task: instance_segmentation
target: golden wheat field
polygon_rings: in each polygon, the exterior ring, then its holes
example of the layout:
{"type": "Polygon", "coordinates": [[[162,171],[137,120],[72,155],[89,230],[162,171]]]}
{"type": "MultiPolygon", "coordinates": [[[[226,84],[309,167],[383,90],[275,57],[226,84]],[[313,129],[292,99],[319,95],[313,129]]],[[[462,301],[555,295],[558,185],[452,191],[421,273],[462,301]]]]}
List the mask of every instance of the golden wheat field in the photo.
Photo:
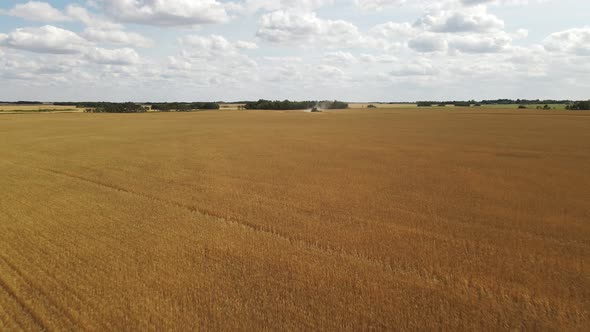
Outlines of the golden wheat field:
{"type": "Polygon", "coordinates": [[[0,114],[11,113],[27,113],[50,112],[82,112],[84,109],[77,109],[71,106],[63,106],[48,104],[34,104],[30,105],[8,104],[4,104],[0,103],[0,114]]]}
{"type": "Polygon", "coordinates": [[[0,330],[87,330],[92,331],[139,330],[590,330],[590,114],[560,111],[402,109],[398,108],[315,113],[254,111],[124,114],[30,114],[0,115],[0,330]]]}

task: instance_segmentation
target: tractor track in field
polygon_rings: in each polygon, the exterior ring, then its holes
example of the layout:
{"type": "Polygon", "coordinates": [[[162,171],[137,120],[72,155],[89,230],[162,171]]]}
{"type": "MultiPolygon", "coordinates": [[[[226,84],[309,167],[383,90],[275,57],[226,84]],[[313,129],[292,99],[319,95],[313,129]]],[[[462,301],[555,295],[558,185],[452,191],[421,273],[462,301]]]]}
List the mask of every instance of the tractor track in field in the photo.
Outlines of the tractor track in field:
{"type": "MultiPolygon", "coordinates": [[[[40,294],[42,299],[46,301],[53,310],[58,311],[61,315],[67,319],[72,326],[81,326],[76,318],[65,308],[59,304],[45,291],[41,287],[37,287],[31,280],[31,279],[26,276],[24,272],[12,263],[7,258],[0,254],[0,261],[3,261],[10,269],[14,271],[22,281],[29,289],[34,290],[40,294]]],[[[29,311],[34,314],[34,320],[44,324],[41,326],[47,326],[40,317],[29,308],[29,311]]],[[[41,272],[46,274],[50,278],[57,282],[58,281],[54,279],[45,271],[41,270],[41,272]]],[[[42,329],[46,331],[46,328],[42,329]]]]}
{"type": "MultiPolygon", "coordinates": [[[[24,312],[29,316],[35,325],[39,327],[39,330],[43,331],[47,330],[46,325],[43,320],[18,294],[3,278],[2,274],[0,274],[0,287],[22,310],[24,312]]],[[[10,266],[1,256],[0,259],[10,266]]],[[[14,321],[19,325],[18,321],[14,321]]]]}

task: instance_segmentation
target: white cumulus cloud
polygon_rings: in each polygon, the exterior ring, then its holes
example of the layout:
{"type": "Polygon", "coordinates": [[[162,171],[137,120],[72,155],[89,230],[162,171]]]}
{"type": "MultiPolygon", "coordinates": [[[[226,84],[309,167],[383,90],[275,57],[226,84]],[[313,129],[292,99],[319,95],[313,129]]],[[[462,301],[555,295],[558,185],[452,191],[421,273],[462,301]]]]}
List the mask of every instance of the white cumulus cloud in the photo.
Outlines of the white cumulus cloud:
{"type": "Polygon", "coordinates": [[[431,34],[423,34],[411,39],[408,43],[409,47],[419,52],[429,52],[446,51],[448,46],[446,40],[439,35],[431,34]]]}
{"type": "Polygon", "coordinates": [[[4,35],[0,42],[2,46],[39,53],[64,54],[81,52],[84,47],[88,46],[88,42],[83,38],[74,32],[49,25],[36,28],[20,28],[8,34],[4,35]]]}
{"type": "Polygon", "coordinates": [[[30,21],[43,22],[49,23],[52,22],[68,21],[70,18],[54,7],[46,2],[32,1],[28,1],[30,2],[15,5],[12,9],[8,11],[9,15],[23,18],[30,21]]]}
{"type": "Polygon", "coordinates": [[[285,11],[280,10],[263,15],[256,35],[263,40],[272,43],[284,43],[289,44],[310,42],[314,42],[327,47],[337,46],[342,47],[358,46],[363,41],[363,37],[356,26],[349,22],[342,20],[333,20],[321,19],[313,12],[285,11]]]}
{"type": "Polygon", "coordinates": [[[590,56],[590,26],[571,29],[558,32],[552,34],[544,40],[545,49],[552,52],[558,52],[569,53],[582,56],[590,56]]]}
{"type": "Polygon", "coordinates": [[[130,48],[114,49],[95,48],[87,51],[86,56],[89,60],[95,63],[101,64],[114,65],[130,65],[138,63],[141,60],[138,54],[135,50],[130,48]]]}
{"type": "Polygon", "coordinates": [[[503,21],[494,15],[487,13],[486,7],[480,6],[467,10],[442,11],[435,14],[427,14],[418,20],[414,25],[434,32],[453,33],[474,32],[481,33],[493,31],[498,31],[503,29],[505,25],[503,21]]]}
{"type": "Polygon", "coordinates": [[[141,35],[137,33],[132,32],[128,32],[120,30],[113,30],[89,27],[80,34],[85,38],[90,41],[102,43],[108,43],[124,45],[129,45],[139,47],[143,47],[145,48],[154,46],[154,41],[141,35]]]}
{"type": "Polygon", "coordinates": [[[215,0],[168,0],[164,1],[160,0],[98,0],[107,14],[114,19],[124,22],[130,22],[149,25],[162,26],[189,26],[203,24],[224,22],[228,20],[227,12],[223,3],[215,0]]]}

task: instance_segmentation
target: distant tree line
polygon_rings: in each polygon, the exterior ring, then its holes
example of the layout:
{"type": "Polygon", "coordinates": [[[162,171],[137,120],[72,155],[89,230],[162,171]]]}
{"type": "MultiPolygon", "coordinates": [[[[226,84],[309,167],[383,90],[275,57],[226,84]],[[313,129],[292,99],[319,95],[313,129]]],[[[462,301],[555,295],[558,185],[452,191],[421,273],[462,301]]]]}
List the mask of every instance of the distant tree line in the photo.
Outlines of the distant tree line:
{"type": "Polygon", "coordinates": [[[0,101],[0,104],[5,104],[24,105],[39,105],[43,104],[43,102],[37,101],[15,101],[17,102],[11,101],[0,101]]]}
{"type": "Polygon", "coordinates": [[[57,106],[67,106],[81,108],[100,108],[105,106],[106,105],[111,104],[115,104],[117,103],[101,102],[54,102],[53,104],[57,106]]]}
{"type": "Polygon", "coordinates": [[[174,111],[181,112],[185,112],[195,110],[216,110],[220,109],[219,103],[209,102],[195,102],[191,103],[151,103],[152,109],[164,112],[174,111]]]}
{"type": "Polygon", "coordinates": [[[86,112],[99,113],[142,113],[147,112],[147,108],[141,105],[135,103],[129,102],[124,103],[101,103],[95,107],[86,109],[86,112]]]}
{"type": "Polygon", "coordinates": [[[254,109],[255,110],[297,110],[308,109],[313,107],[318,103],[315,101],[291,101],[287,100],[281,101],[274,101],[261,99],[254,102],[248,102],[245,104],[245,108],[250,110],[254,109]]]}
{"type": "Polygon", "coordinates": [[[572,104],[572,101],[568,100],[543,100],[537,99],[533,100],[525,99],[497,99],[493,100],[487,100],[477,101],[473,100],[463,101],[459,101],[455,100],[451,101],[417,101],[418,106],[423,107],[428,107],[436,105],[441,106],[451,105],[467,107],[465,106],[499,105],[555,105],[572,104]]]}
{"type": "Polygon", "coordinates": [[[568,110],[590,110],[590,100],[586,101],[577,101],[567,105],[566,108],[568,110]]]}
{"type": "Polygon", "coordinates": [[[256,110],[301,110],[310,109],[316,107],[323,109],[345,109],[349,107],[348,103],[337,101],[291,101],[287,100],[279,101],[274,101],[261,99],[257,101],[245,103],[245,109],[256,110]]]}
{"type": "MultiPolygon", "coordinates": [[[[152,103],[149,102],[140,104],[145,105],[150,105],[153,110],[164,111],[189,111],[197,109],[204,110],[215,110],[220,108],[219,103],[207,102],[177,103],[152,103]]],[[[70,106],[79,108],[106,109],[117,109],[115,105],[132,104],[134,103],[120,103],[98,102],[57,102],[53,105],[64,106],[70,106]]],[[[129,107],[117,107],[126,109],[129,107]]]]}
{"type": "Polygon", "coordinates": [[[536,99],[532,100],[526,99],[515,99],[517,100],[509,99],[497,99],[495,100],[482,100],[480,103],[484,105],[493,104],[505,105],[510,104],[517,104],[521,105],[532,104],[536,104],[536,105],[540,104],[544,105],[545,104],[549,105],[564,104],[568,104],[572,102],[569,100],[544,100],[536,99]]]}
{"type": "Polygon", "coordinates": [[[550,110],[551,110],[551,107],[547,104],[543,105],[545,106],[537,106],[537,109],[550,110]]]}
{"type": "Polygon", "coordinates": [[[418,101],[417,104],[418,107],[431,107],[435,105],[442,107],[449,105],[452,105],[458,107],[469,107],[472,105],[481,106],[481,104],[474,101],[449,101],[445,102],[435,101],[418,101]]]}
{"type": "Polygon", "coordinates": [[[418,107],[431,107],[435,104],[436,104],[435,102],[423,101],[418,101],[417,104],[418,107]]]}
{"type": "Polygon", "coordinates": [[[470,101],[466,102],[456,102],[455,101],[454,106],[459,107],[471,107],[472,104],[474,104],[474,102],[469,102],[470,101]]]}

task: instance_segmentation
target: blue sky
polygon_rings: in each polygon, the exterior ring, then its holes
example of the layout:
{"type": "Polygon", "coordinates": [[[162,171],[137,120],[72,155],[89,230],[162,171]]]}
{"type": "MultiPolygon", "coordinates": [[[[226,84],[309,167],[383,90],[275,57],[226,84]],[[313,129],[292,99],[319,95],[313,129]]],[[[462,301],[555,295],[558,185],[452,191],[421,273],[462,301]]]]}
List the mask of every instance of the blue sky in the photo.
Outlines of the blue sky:
{"type": "Polygon", "coordinates": [[[5,0],[0,3],[0,100],[54,100],[167,101],[270,99],[338,99],[350,101],[411,101],[429,99],[553,98],[588,99],[590,88],[590,2],[585,0],[297,0],[165,0],[59,0],[37,1],[5,0]]]}

